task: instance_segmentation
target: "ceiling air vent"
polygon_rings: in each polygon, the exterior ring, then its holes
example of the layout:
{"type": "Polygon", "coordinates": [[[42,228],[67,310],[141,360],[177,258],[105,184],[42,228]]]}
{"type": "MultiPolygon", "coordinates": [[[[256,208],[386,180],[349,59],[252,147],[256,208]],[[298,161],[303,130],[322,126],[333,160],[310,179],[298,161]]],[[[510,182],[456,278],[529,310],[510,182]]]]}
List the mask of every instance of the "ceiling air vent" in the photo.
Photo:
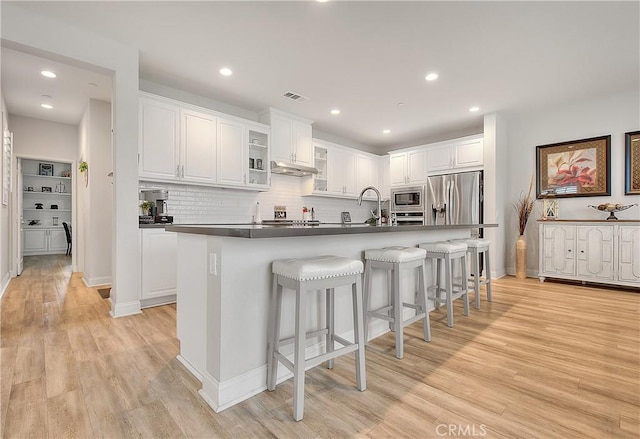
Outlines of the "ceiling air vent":
{"type": "Polygon", "coordinates": [[[292,92],[287,92],[283,94],[283,98],[284,97],[297,102],[304,102],[309,100],[309,98],[303,96],[292,92]]]}

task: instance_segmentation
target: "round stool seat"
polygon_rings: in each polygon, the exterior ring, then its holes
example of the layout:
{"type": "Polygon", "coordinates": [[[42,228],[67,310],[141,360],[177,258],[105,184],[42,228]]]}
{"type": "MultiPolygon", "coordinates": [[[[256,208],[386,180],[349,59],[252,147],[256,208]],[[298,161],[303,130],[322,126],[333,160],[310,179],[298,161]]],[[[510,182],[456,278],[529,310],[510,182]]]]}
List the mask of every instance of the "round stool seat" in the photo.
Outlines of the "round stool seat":
{"type": "Polygon", "coordinates": [[[467,244],[460,242],[434,242],[432,243],[424,243],[420,244],[420,248],[426,250],[427,253],[448,254],[456,253],[462,251],[467,252],[467,244]]]}
{"type": "Polygon", "coordinates": [[[299,281],[304,281],[359,274],[365,270],[361,260],[352,259],[335,256],[320,256],[307,258],[282,260],[277,260],[272,263],[272,272],[280,276],[299,281]]]}
{"type": "Polygon", "coordinates": [[[399,263],[412,261],[416,260],[425,259],[426,255],[426,250],[414,247],[409,247],[393,246],[380,249],[371,249],[365,251],[365,259],[386,262],[399,263]]]}
{"type": "Polygon", "coordinates": [[[450,241],[452,242],[460,242],[464,243],[470,248],[476,248],[480,249],[485,248],[489,248],[490,246],[490,241],[485,239],[474,239],[470,238],[468,239],[460,239],[450,241]]]}

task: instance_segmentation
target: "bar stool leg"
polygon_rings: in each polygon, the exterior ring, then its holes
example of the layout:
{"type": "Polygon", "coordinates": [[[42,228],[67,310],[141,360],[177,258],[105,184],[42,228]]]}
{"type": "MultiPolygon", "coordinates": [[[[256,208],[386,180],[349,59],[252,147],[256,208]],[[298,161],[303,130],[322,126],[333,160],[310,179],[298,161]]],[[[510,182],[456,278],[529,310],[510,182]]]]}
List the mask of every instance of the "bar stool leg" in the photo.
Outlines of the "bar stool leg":
{"type": "MultiPolygon", "coordinates": [[[[395,297],[393,293],[394,278],[393,277],[393,270],[386,270],[387,285],[388,303],[392,306],[387,312],[390,317],[394,317],[394,313],[395,307],[394,301],[395,297]]],[[[390,331],[393,332],[395,331],[395,326],[393,321],[389,321],[388,326],[390,331]]]]}
{"type": "Polygon", "coordinates": [[[426,314],[423,323],[423,330],[424,340],[430,342],[431,340],[430,321],[428,304],[426,286],[426,268],[423,260],[423,264],[419,268],[419,283],[418,300],[418,304],[422,307],[422,311],[426,314]]]}
{"type": "Polygon", "coordinates": [[[436,292],[435,297],[440,300],[435,301],[435,308],[439,310],[441,302],[442,296],[442,291],[441,286],[442,288],[441,269],[441,259],[439,258],[435,260],[436,266],[436,292]]]}
{"type": "Polygon", "coordinates": [[[393,297],[393,317],[394,319],[393,324],[395,333],[396,353],[396,358],[401,359],[403,358],[403,333],[402,322],[403,324],[402,314],[403,308],[400,293],[401,292],[402,278],[400,275],[400,269],[399,264],[393,264],[392,274],[393,278],[393,287],[392,291],[393,297]]]}
{"type": "Polygon", "coordinates": [[[368,343],[368,339],[369,323],[370,320],[368,312],[369,311],[371,290],[371,273],[372,269],[370,260],[365,260],[364,275],[364,297],[363,301],[364,317],[364,337],[365,343],[368,343]]]}
{"type": "Polygon", "coordinates": [[[479,257],[479,253],[477,249],[473,249],[471,253],[472,254],[473,276],[474,276],[473,281],[475,300],[475,308],[480,310],[480,277],[481,273],[480,270],[479,257]]]}
{"type": "Polygon", "coordinates": [[[267,386],[268,390],[273,391],[276,386],[277,377],[278,361],[275,356],[275,351],[279,351],[279,339],[281,312],[282,287],[278,282],[278,276],[274,274],[273,278],[272,293],[270,307],[270,315],[273,316],[272,320],[269,326],[269,335],[267,373],[267,386]]]}
{"type": "MultiPolygon", "coordinates": [[[[334,315],[334,297],[335,297],[333,288],[328,288],[330,289],[326,289],[326,324],[327,328],[326,343],[326,352],[329,353],[334,351],[334,336],[335,332],[334,315]]],[[[331,359],[326,362],[327,369],[332,369],[334,366],[334,361],[335,360],[331,359]]]]}
{"type": "Polygon", "coordinates": [[[446,296],[447,318],[447,324],[449,327],[453,327],[453,277],[451,260],[449,255],[447,254],[444,261],[446,273],[445,275],[446,289],[446,296]]]}
{"type": "Polygon", "coordinates": [[[485,256],[485,262],[486,260],[485,268],[485,275],[487,294],[487,301],[491,302],[492,301],[491,290],[491,271],[489,249],[488,249],[484,252],[485,256]]]}
{"type": "MultiPolygon", "coordinates": [[[[461,287],[464,291],[463,295],[464,315],[467,316],[469,315],[469,296],[468,291],[469,293],[468,281],[466,281],[461,283],[461,287]]],[[[467,266],[467,257],[466,252],[462,259],[462,279],[468,279],[467,266]]],[[[476,295],[477,300],[479,301],[479,295],[476,295]]]]}
{"type": "Polygon", "coordinates": [[[359,347],[355,354],[356,376],[357,388],[361,391],[366,390],[365,348],[364,325],[362,290],[360,280],[360,276],[356,276],[356,282],[352,284],[353,304],[354,334],[354,341],[359,347]]]}
{"type": "Polygon", "coordinates": [[[297,282],[296,293],[296,305],[294,359],[293,386],[293,404],[294,420],[299,421],[303,418],[304,406],[305,361],[306,333],[306,292],[302,290],[300,282],[297,282]]]}

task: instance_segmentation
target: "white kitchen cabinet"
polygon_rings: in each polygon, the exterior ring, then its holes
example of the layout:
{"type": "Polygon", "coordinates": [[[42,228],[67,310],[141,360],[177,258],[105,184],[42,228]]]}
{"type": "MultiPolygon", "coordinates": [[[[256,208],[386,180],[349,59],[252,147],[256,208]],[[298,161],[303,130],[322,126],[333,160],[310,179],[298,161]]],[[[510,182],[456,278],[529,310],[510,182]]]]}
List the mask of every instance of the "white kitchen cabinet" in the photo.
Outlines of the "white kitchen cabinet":
{"type": "Polygon", "coordinates": [[[275,109],[271,109],[261,115],[261,121],[271,126],[271,158],[275,161],[289,163],[293,163],[305,166],[313,166],[313,160],[312,121],[288,114],[275,109]]]}
{"type": "Polygon", "coordinates": [[[148,97],[142,96],[139,103],[139,177],[144,179],[209,184],[215,183],[216,139],[216,117],[204,113],[185,109],[176,104],[148,97]]]}
{"type": "Polygon", "coordinates": [[[482,137],[474,136],[469,138],[457,139],[452,141],[442,142],[434,145],[426,146],[427,154],[427,169],[429,173],[446,173],[452,171],[457,171],[465,168],[478,167],[483,166],[483,141],[482,137]]]}
{"type": "Polygon", "coordinates": [[[269,188],[271,175],[270,170],[270,132],[269,127],[256,125],[247,126],[247,142],[248,170],[249,179],[247,183],[251,186],[267,190],[269,188]]]}
{"type": "Polygon", "coordinates": [[[141,228],[140,232],[141,262],[141,293],[140,298],[143,307],[156,305],[175,301],[177,288],[177,233],[167,232],[162,228],[141,228]]]}
{"type": "Polygon", "coordinates": [[[426,152],[423,148],[409,151],[390,153],[390,182],[391,186],[413,185],[424,184],[427,178],[426,159],[426,152]]]}
{"type": "Polygon", "coordinates": [[[234,121],[222,120],[218,120],[218,158],[217,162],[218,182],[225,185],[243,185],[246,183],[247,165],[245,158],[245,133],[246,129],[245,125],[234,121]]]}
{"type": "Polygon", "coordinates": [[[145,178],[167,180],[177,180],[179,175],[180,109],[177,105],[140,96],[139,103],[139,176],[145,178]]]}
{"type": "MultiPolygon", "coordinates": [[[[369,155],[358,153],[356,156],[356,197],[360,192],[361,190],[368,186],[374,186],[381,192],[381,196],[384,200],[384,195],[380,186],[378,176],[378,171],[379,169],[377,156],[369,155]]],[[[367,191],[364,196],[364,199],[373,200],[378,199],[373,191],[367,191]]]]}
{"type": "Polygon", "coordinates": [[[328,192],[335,195],[352,198],[358,196],[356,184],[356,153],[345,149],[328,146],[327,151],[328,192]]]}
{"type": "Polygon", "coordinates": [[[216,151],[217,141],[216,137],[217,119],[209,114],[183,109],[181,112],[181,128],[180,163],[180,168],[179,181],[208,184],[214,184],[216,181],[216,151]]]}
{"type": "MultiPolygon", "coordinates": [[[[318,169],[318,173],[303,183],[303,195],[317,195],[330,197],[356,199],[363,188],[370,185],[377,186],[378,157],[372,154],[368,154],[351,148],[316,139],[314,143],[314,166],[318,169]]],[[[376,199],[375,194],[368,192],[364,199],[376,199]]]]}
{"type": "Polygon", "coordinates": [[[23,253],[25,256],[32,255],[65,254],[67,249],[66,235],[64,229],[60,228],[37,228],[29,229],[25,228],[23,232],[23,253]]]}
{"type": "Polygon", "coordinates": [[[576,280],[584,283],[593,282],[640,287],[640,222],[631,222],[616,224],[605,221],[582,221],[556,220],[544,222],[540,220],[540,268],[539,277],[542,282],[548,277],[576,280]]]}
{"type": "MultiPolygon", "coordinates": [[[[140,93],[139,179],[150,181],[159,181],[260,190],[268,189],[270,182],[269,142],[270,132],[269,127],[199,107],[144,93],[140,93]],[[256,166],[251,169],[248,158],[253,158],[255,163],[260,163],[262,170],[256,166]],[[256,139],[257,143],[252,143],[250,139],[256,139]]],[[[296,128],[295,133],[299,135],[305,130],[296,128]]]]}

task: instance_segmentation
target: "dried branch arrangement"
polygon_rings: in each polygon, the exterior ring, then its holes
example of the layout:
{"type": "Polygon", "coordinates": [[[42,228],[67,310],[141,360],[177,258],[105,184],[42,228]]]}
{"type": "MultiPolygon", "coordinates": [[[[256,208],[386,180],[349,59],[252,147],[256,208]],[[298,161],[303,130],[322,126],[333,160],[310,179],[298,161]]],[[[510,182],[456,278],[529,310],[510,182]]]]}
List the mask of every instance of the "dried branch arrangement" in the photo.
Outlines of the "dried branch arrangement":
{"type": "Polygon", "coordinates": [[[514,208],[518,215],[518,222],[519,234],[523,235],[530,215],[533,209],[535,198],[532,198],[531,194],[533,186],[533,177],[532,175],[530,182],[529,190],[526,196],[521,194],[518,200],[514,204],[514,208]]]}

